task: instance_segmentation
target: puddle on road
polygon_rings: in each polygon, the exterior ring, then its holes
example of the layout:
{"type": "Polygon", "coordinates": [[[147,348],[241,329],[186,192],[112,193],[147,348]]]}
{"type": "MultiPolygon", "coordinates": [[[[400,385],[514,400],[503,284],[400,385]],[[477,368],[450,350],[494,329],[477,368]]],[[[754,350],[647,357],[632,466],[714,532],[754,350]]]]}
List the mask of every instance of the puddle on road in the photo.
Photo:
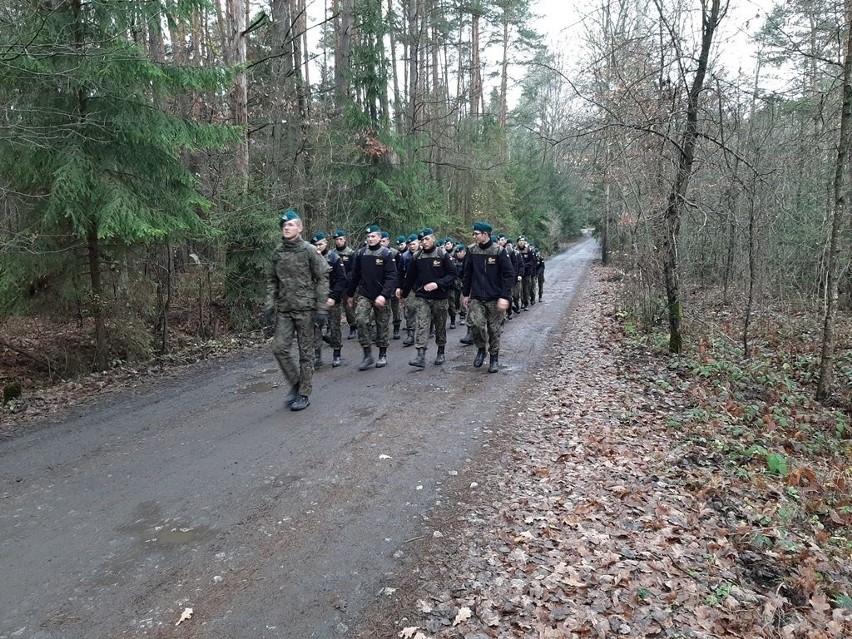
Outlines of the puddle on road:
{"type": "Polygon", "coordinates": [[[263,393],[271,391],[277,388],[280,384],[275,384],[271,382],[256,382],[237,389],[237,394],[246,394],[263,393]]]}
{"type": "Polygon", "coordinates": [[[186,522],[175,518],[162,519],[161,509],[157,502],[151,501],[145,501],[138,506],[135,513],[136,517],[133,522],[117,528],[117,532],[134,537],[142,544],[150,547],[167,548],[187,545],[205,541],[214,537],[217,532],[214,528],[203,525],[193,526],[186,522]]]}

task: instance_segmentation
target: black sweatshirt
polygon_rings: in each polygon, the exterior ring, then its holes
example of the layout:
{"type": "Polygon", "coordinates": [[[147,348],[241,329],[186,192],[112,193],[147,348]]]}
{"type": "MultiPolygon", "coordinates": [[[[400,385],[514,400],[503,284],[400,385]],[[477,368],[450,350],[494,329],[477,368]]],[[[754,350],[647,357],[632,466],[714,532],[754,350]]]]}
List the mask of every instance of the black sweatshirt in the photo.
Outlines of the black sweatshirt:
{"type": "Polygon", "coordinates": [[[416,296],[426,299],[447,299],[453,287],[456,276],[455,268],[451,258],[443,249],[433,246],[431,251],[420,250],[410,259],[402,289],[402,297],[407,298],[413,289],[416,296]],[[439,287],[433,291],[425,291],[422,286],[434,281],[439,287]]]}

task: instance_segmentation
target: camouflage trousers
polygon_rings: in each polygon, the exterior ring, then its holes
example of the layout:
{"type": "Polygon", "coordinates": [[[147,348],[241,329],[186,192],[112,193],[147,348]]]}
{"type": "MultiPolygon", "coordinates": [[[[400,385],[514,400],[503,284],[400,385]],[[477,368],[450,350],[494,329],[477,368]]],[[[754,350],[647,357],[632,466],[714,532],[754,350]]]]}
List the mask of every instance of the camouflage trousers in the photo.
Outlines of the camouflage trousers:
{"type": "Polygon", "coordinates": [[[538,293],[539,301],[541,301],[543,294],[543,287],[545,279],[544,277],[544,273],[540,272],[537,277],[538,285],[538,293]]]}
{"type": "Polygon", "coordinates": [[[450,317],[454,319],[458,312],[458,305],[455,294],[455,289],[451,289],[447,301],[447,312],[450,317]]]}
{"type": "Polygon", "coordinates": [[[516,310],[520,310],[520,303],[521,291],[522,285],[520,281],[516,281],[511,290],[512,302],[516,310]]]}
{"type": "Polygon", "coordinates": [[[371,324],[375,319],[376,333],[376,345],[381,348],[387,348],[389,344],[389,323],[391,312],[389,304],[382,307],[375,306],[372,301],[361,295],[356,296],[355,311],[359,344],[363,347],[371,347],[371,324]]]}
{"type": "Polygon", "coordinates": [[[314,329],[314,311],[309,311],[278,313],[275,328],[272,351],[289,385],[294,386],[298,384],[300,394],[308,396],[312,393],[312,378],[314,370],[313,360],[315,344],[314,329]],[[294,357],[293,348],[294,340],[298,350],[298,359],[294,357]]]}
{"type": "Polygon", "coordinates": [[[415,348],[426,348],[430,332],[430,324],[434,326],[435,332],[435,341],[437,346],[445,346],[447,342],[447,336],[448,300],[437,299],[433,300],[416,297],[408,303],[415,307],[416,317],[415,348]]]}
{"type": "MultiPolygon", "coordinates": [[[[342,304],[339,303],[329,309],[328,315],[327,330],[329,338],[329,345],[334,349],[342,349],[342,334],[341,325],[343,312],[342,308],[342,304]]],[[[320,348],[322,345],[321,338],[317,341],[316,348],[320,348]]]]}
{"type": "Polygon", "coordinates": [[[522,280],[522,290],[521,297],[522,307],[526,307],[529,305],[534,305],[535,301],[535,293],[533,283],[533,278],[530,276],[524,276],[522,280]]]}
{"type": "Polygon", "coordinates": [[[450,296],[455,307],[455,311],[459,316],[464,317],[465,311],[461,304],[461,288],[455,287],[451,293],[450,296]]]}
{"type": "Polygon", "coordinates": [[[395,296],[390,299],[391,314],[392,316],[392,322],[394,327],[398,327],[401,323],[400,314],[400,300],[395,296]]]}
{"type": "Polygon", "coordinates": [[[414,304],[410,301],[405,304],[404,312],[405,326],[406,330],[416,330],[416,308],[414,304]]]}
{"type": "Polygon", "coordinates": [[[469,303],[467,322],[472,331],[474,342],[477,348],[487,348],[490,355],[498,355],[500,348],[500,337],[506,313],[497,309],[497,300],[485,301],[471,299],[469,303]]]}
{"type": "Polygon", "coordinates": [[[357,319],[355,313],[355,307],[350,308],[347,304],[344,303],[344,309],[345,317],[350,329],[356,328],[357,324],[357,319]]]}

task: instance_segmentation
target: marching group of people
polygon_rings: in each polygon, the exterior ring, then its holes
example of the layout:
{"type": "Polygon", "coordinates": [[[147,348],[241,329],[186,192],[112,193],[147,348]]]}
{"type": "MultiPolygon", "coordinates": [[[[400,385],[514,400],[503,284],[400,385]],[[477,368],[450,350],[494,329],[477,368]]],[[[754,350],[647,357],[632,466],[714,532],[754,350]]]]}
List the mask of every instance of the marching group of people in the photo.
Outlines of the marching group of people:
{"type": "Polygon", "coordinates": [[[500,335],[504,322],[542,301],[545,263],[539,251],[522,236],[513,241],[501,233],[495,235],[490,224],[480,221],[473,224],[473,242],[468,245],[448,237],[439,239],[431,227],[396,239],[396,247],[391,246],[390,234],[374,225],[367,228],[365,242],[357,250],[348,245],[346,231],[338,228],[330,239],[323,231],[314,232],[309,241],[302,238],[303,224],[296,210],[289,209],[280,217],[281,241],[273,252],[267,282],[266,321],[274,326],[273,353],[291,389],[286,400],[294,412],[309,407],[314,368],[323,365],[322,344],[327,341],[332,350],[331,367],[342,366],[343,317],[349,328],[348,339],[357,339],[364,352],[359,371],[386,366],[389,341],[402,339],[403,346],[415,346],[416,354],[408,364],[425,369],[429,337],[434,337],[437,350],[434,365],[444,365],[448,319],[450,330],[463,323],[468,331],[459,342],[478,348],[472,365],[480,369],[489,355],[488,373],[499,371],[500,335]],[[291,347],[295,339],[299,356],[294,356],[291,347]],[[378,350],[374,357],[373,344],[378,350]]]}

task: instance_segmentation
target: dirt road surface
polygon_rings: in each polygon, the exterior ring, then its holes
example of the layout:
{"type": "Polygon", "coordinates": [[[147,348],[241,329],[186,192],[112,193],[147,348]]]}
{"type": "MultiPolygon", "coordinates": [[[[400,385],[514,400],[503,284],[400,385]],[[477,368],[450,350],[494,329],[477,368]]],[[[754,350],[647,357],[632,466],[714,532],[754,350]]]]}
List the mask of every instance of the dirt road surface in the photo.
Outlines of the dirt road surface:
{"type": "Polygon", "coordinates": [[[311,407],[299,414],[289,411],[282,400],[286,389],[270,352],[255,352],[198,366],[187,375],[130,392],[38,424],[0,443],[0,638],[99,637],[346,638],[374,604],[418,541],[436,534],[429,519],[453,503],[462,486],[458,473],[502,444],[495,421],[506,400],[531,381],[552,330],[562,321],[598,252],[591,239],[548,261],[545,301],[505,325],[499,374],[472,368],[474,349],[457,343],[465,329],[450,330],[446,366],[433,367],[434,345],[430,345],[425,372],[407,365],[415,350],[393,341],[387,368],[359,372],[360,349],[355,341],[345,342],[343,367],[317,371],[311,407]]]}

